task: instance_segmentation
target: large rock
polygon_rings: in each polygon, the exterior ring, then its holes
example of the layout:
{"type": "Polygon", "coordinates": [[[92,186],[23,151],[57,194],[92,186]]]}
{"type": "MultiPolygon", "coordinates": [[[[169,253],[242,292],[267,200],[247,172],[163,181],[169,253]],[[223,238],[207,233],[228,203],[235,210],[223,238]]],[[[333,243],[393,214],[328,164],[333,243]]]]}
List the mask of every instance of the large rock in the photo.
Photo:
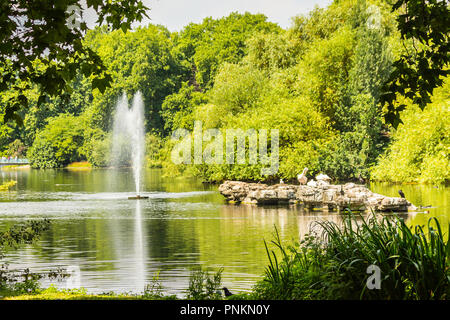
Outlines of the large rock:
{"type": "Polygon", "coordinates": [[[265,184],[255,183],[248,183],[237,181],[226,181],[218,187],[220,192],[228,201],[238,203],[262,204],[301,203],[308,207],[325,207],[332,210],[336,209],[340,210],[348,208],[355,210],[363,210],[372,209],[376,211],[407,211],[410,204],[405,198],[389,197],[374,193],[364,186],[352,183],[341,185],[319,184],[315,186],[278,184],[270,186],[265,184]]]}

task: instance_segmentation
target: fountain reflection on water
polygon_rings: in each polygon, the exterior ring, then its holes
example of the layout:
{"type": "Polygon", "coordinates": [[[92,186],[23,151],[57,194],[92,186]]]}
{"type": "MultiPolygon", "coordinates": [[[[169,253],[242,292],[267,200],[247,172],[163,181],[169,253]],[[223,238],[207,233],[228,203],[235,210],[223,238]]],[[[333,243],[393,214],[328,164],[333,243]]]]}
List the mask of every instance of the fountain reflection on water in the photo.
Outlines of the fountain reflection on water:
{"type": "Polygon", "coordinates": [[[144,291],[145,285],[145,272],[146,274],[145,265],[145,259],[146,261],[144,246],[142,219],[141,213],[142,211],[141,203],[138,201],[136,202],[135,223],[135,266],[136,270],[135,277],[135,288],[140,292],[144,291]]]}

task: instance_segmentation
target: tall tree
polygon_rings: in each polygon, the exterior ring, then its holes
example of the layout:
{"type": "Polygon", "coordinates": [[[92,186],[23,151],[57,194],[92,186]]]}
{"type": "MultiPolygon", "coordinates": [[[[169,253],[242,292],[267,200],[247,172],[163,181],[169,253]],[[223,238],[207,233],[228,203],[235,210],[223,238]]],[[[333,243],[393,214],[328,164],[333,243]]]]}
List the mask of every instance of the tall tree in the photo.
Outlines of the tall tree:
{"type": "Polygon", "coordinates": [[[71,92],[70,83],[79,70],[86,77],[92,77],[92,86],[102,92],[111,83],[111,78],[98,55],[91,49],[83,45],[82,40],[88,29],[86,23],[80,20],[84,10],[92,9],[98,14],[97,24],[105,23],[111,29],[129,30],[133,21],[141,21],[148,9],[140,0],[88,0],[84,1],[76,0],[9,0],[0,2],[0,92],[7,90],[14,92],[6,102],[4,121],[14,119],[21,124],[22,119],[18,112],[23,107],[28,107],[28,100],[23,91],[29,89],[34,84],[39,86],[40,90],[39,105],[43,102],[47,96],[67,95],[71,92]],[[81,3],[85,3],[84,9],[81,3]]]}
{"type": "Polygon", "coordinates": [[[431,97],[435,88],[442,86],[444,78],[449,74],[448,65],[450,61],[450,47],[449,43],[450,25],[450,13],[447,0],[398,0],[393,6],[393,11],[400,9],[400,13],[397,18],[398,26],[403,41],[410,41],[411,45],[406,51],[393,65],[394,69],[384,87],[384,93],[380,98],[385,107],[384,117],[386,121],[396,128],[401,123],[400,112],[406,108],[406,104],[399,104],[396,99],[399,95],[410,99],[423,110],[427,104],[431,102],[431,97]]]}

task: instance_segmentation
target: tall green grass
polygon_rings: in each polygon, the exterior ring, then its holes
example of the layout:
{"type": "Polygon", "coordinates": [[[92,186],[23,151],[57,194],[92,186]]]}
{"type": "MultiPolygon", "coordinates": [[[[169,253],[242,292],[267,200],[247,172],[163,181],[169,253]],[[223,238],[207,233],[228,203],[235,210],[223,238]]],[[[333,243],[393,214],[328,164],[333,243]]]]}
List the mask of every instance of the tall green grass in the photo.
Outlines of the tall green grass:
{"type": "Polygon", "coordinates": [[[409,227],[402,218],[395,216],[380,217],[373,214],[366,218],[351,213],[344,218],[343,226],[329,221],[316,222],[321,229],[320,233],[308,235],[301,243],[285,246],[281,241],[277,229],[272,243],[276,249],[271,249],[265,244],[269,260],[264,279],[256,285],[255,290],[258,297],[264,299],[448,299],[450,295],[450,244],[448,237],[450,225],[444,235],[438,219],[430,218],[426,226],[409,227]],[[366,268],[371,265],[377,265],[381,271],[381,289],[368,289],[366,284],[369,275],[366,268]]]}

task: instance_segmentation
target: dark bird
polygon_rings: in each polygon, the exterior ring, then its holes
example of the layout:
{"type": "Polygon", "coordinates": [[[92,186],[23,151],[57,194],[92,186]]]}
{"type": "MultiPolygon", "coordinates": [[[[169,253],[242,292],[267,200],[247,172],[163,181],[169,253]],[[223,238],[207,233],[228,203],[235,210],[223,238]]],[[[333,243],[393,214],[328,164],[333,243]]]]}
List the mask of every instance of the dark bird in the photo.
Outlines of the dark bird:
{"type": "Polygon", "coordinates": [[[358,178],[358,182],[361,184],[365,184],[366,182],[366,180],[362,177],[361,173],[359,173],[358,178]]]}
{"type": "Polygon", "coordinates": [[[221,288],[224,290],[224,293],[226,297],[229,297],[233,295],[226,287],[221,288]]]}
{"type": "Polygon", "coordinates": [[[402,190],[400,190],[398,191],[399,195],[403,198],[406,198],[405,195],[402,190]]]}

